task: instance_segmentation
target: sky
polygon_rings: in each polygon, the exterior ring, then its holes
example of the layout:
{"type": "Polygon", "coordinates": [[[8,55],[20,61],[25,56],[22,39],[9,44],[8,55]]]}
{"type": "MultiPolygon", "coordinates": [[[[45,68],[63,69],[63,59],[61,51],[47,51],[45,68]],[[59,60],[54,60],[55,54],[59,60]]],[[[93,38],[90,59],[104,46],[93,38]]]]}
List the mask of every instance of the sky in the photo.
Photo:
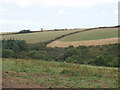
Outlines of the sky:
{"type": "Polygon", "coordinates": [[[111,26],[118,25],[118,1],[120,0],[0,0],[0,32],[13,32],[22,30],[27,29],[29,29],[33,31],[39,30],[42,28],[46,30],[51,29],[77,28],[99,27],[104,26],[111,26]]]}

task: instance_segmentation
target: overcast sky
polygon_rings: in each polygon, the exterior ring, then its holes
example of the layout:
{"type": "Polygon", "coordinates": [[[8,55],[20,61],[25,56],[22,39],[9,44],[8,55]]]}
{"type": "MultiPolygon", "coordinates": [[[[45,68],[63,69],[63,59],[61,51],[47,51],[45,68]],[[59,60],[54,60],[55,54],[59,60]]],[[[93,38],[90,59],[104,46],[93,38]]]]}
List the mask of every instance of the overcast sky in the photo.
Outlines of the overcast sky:
{"type": "Polygon", "coordinates": [[[36,30],[40,30],[40,28],[48,29],[63,28],[80,28],[91,27],[106,26],[110,26],[117,25],[118,23],[118,1],[120,0],[0,0],[0,31],[5,32],[10,32],[17,31],[25,29],[36,30]]]}

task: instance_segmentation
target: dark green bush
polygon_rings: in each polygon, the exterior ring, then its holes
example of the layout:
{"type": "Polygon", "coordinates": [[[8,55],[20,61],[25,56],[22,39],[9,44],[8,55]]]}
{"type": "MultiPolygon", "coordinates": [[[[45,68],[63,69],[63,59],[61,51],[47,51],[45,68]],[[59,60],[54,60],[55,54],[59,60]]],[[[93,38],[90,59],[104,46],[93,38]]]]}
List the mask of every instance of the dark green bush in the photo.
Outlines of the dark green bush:
{"type": "Polygon", "coordinates": [[[73,55],[68,57],[64,60],[67,62],[70,62],[83,64],[84,62],[83,58],[82,60],[80,56],[76,55],[73,55]]]}
{"type": "Polygon", "coordinates": [[[2,57],[5,58],[9,58],[14,56],[15,54],[15,52],[13,50],[9,49],[3,49],[2,52],[2,57]]]}
{"type": "Polygon", "coordinates": [[[28,50],[28,48],[27,43],[23,40],[16,40],[12,39],[8,39],[6,40],[2,40],[2,49],[10,49],[16,52],[24,51],[28,50]]]}
{"type": "Polygon", "coordinates": [[[70,46],[70,48],[66,50],[63,57],[64,57],[64,61],[67,57],[74,55],[79,55],[79,51],[75,48],[71,48],[70,46]]]}
{"type": "Polygon", "coordinates": [[[46,57],[42,54],[34,54],[32,57],[35,59],[41,60],[40,59],[44,60],[45,58],[46,57]]]}
{"type": "Polygon", "coordinates": [[[119,63],[118,60],[120,59],[117,58],[115,58],[109,61],[107,61],[107,66],[114,67],[118,67],[119,63]]]}
{"type": "Polygon", "coordinates": [[[92,62],[93,64],[98,66],[102,66],[106,64],[105,58],[104,57],[100,55],[101,56],[96,56],[93,60],[92,62]]]}

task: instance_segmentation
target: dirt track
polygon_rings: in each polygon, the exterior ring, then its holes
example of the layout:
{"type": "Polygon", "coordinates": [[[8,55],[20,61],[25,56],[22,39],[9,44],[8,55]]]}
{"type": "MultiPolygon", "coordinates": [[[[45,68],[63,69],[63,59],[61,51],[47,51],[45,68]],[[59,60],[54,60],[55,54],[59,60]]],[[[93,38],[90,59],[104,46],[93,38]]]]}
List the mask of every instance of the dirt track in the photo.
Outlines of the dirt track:
{"type": "Polygon", "coordinates": [[[70,41],[66,42],[58,41],[59,40],[54,41],[46,46],[49,47],[65,47],[72,46],[76,47],[82,45],[89,46],[93,46],[102,45],[109,44],[120,43],[120,40],[118,43],[118,39],[120,39],[120,38],[107,38],[109,39],[105,39],[91,40],[77,41],[70,41]]]}

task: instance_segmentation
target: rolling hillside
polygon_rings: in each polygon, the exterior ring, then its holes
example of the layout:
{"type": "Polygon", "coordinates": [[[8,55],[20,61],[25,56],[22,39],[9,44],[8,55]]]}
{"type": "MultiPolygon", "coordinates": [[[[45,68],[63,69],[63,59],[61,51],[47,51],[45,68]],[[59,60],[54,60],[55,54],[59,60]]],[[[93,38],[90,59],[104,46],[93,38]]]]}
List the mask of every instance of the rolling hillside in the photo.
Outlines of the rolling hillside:
{"type": "Polygon", "coordinates": [[[12,38],[11,39],[15,38],[16,39],[20,39],[24,40],[28,43],[34,44],[36,43],[43,42],[47,42],[47,46],[50,47],[67,47],[71,45],[76,47],[77,46],[81,45],[92,46],[98,45],[111,44],[118,43],[118,27],[105,27],[101,28],[97,27],[99,28],[82,29],[80,30],[72,30],[56,31],[49,31],[39,32],[23,34],[18,34],[8,35],[4,35],[3,34],[2,39],[8,39],[12,38]]]}
{"type": "Polygon", "coordinates": [[[42,32],[31,33],[23,34],[18,34],[8,35],[4,35],[3,34],[2,39],[10,39],[11,37],[11,39],[15,38],[16,39],[20,39],[24,40],[28,43],[34,43],[45,42],[53,39],[62,35],[68,34],[74,32],[79,31],[81,30],[68,30],[64,31],[48,31],[44,32],[46,31],[42,32]]]}
{"type": "Polygon", "coordinates": [[[49,31],[21,34],[7,35],[3,35],[3,39],[9,39],[7,40],[2,40],[3,49],[2,54],[3,59],[2,60],[2,65],[3,63],[2,70],[3,74],[2,78],[3,80],[2,82],[3,88],[117,88],[119,87],[118,82],[118,59],[119,61],[118,54],[118,44],[114,44],[119,42],[118,41],[118,29],[116,28],[91,28],[89,29],[74,30],[56,31],[49,31]],[[48,48],[50,47],[61,47],[59,48],[48,48]],[[24,39],[22,40],[14,40],[16,39],[24,39]],[[11,37],[11,39],[16,38],[13,40],[9,40],[11,37]],[[68,47],[69,46],[70,46],[71,45],[75,47],[68,47]],[[67,47],[69,48],[60,48],[62,47],[67,47]],[[45,43],[39,43],[41,42],[47,42],[45,43]],[[84,46],[78,46],[80,45],[86,45],[84,46]],[[108,44],[109,45],[104,45],[104,44],[108,44]],[[47,45],[48,47],[45,46],[47,45]]]}
{"type": "Polygon", "coordinates": [[[98,29],[95,29],[86,31],[80,32],[66,36],[50,43],[46,46],[51,47],[64,47],[73,46],[75,47],[80,45],[91,46],[102,45],[107,44],[111,44],[118,43],[118,28],[102,28],[98,29]]]}

